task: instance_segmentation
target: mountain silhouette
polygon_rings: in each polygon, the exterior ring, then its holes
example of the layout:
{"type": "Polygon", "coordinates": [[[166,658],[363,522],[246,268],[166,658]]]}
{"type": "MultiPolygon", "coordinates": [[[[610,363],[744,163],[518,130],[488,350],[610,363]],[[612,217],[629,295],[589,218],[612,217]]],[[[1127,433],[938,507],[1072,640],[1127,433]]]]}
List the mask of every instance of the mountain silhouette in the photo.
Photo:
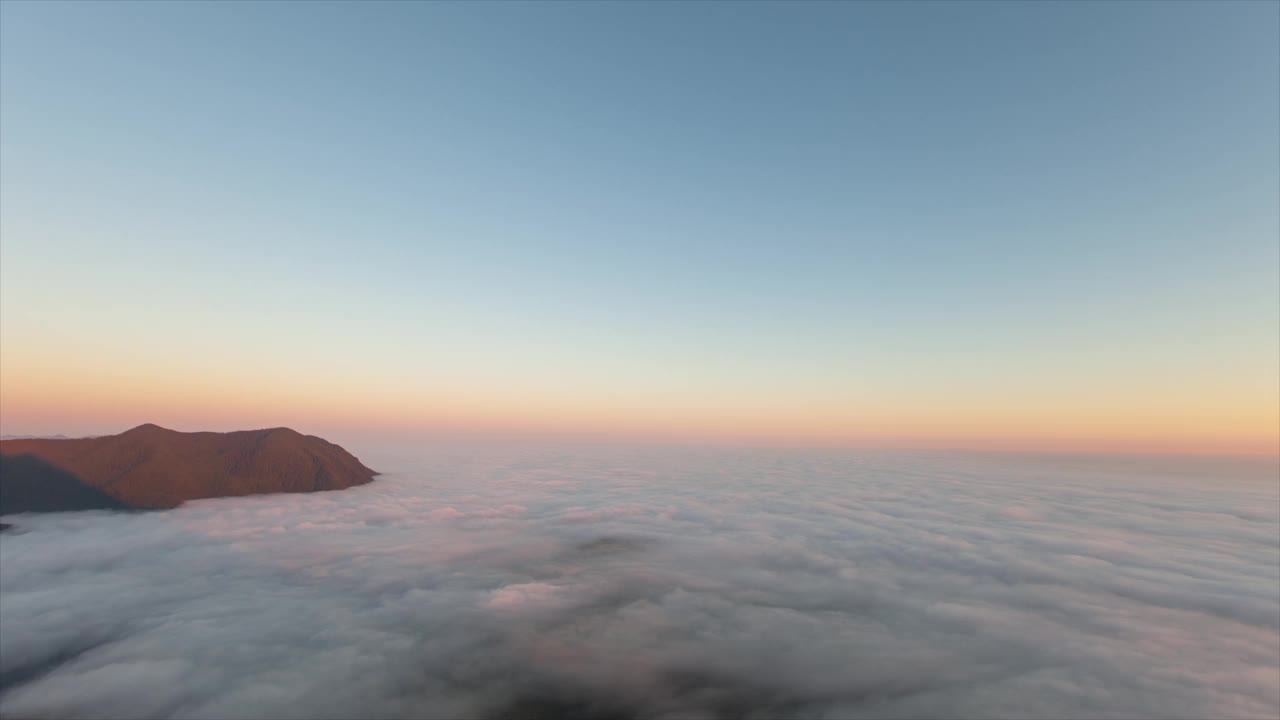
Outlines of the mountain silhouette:
{"type": "Polygon", "coordinates": [[[0,441],[0,515],[21,512],[45,512],[92,509],[168,509],[192,499],[271,493],[338,490],[370,482],[376,474],[338,445],[285,428],[220,433],[206,432],[184,433],[146,424],[117,435],[78,439],[17,439],[0,441]]]}

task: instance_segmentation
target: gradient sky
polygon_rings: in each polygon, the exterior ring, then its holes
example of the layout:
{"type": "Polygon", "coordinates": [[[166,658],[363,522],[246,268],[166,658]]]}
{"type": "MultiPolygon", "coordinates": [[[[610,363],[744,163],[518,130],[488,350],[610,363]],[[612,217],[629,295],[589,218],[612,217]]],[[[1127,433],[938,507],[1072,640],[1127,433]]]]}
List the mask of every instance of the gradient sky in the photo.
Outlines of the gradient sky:
{"type": "Polygon", "coordinates": [[[187,430],[287,425],[309,432],[400,435],[468,431],[710,441],[1210,452],[1276,452],[1280,439],[1280,3],[486,3],[2,3],[0,7],[0,420],[4,433],[113,432],[147,421],[187,430]]]}

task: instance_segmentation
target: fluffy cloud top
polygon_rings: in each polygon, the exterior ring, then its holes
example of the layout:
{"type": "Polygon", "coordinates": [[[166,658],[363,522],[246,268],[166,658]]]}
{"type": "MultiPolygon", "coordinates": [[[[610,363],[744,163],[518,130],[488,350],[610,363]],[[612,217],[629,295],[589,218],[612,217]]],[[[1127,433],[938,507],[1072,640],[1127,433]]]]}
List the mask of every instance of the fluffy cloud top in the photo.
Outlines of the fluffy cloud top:
{"type": "Polygon", "coordinates": [[[428,447],[413,462],[371,461],[390,473],[370,485],[343,492],[202,501],[171,511],[135,514],[80,513],[6,518],[19,529],[0,538],[0,712],[5,717],[384,718],[753,718],[1062,717],[1269,718],[1280,716],[1280,495],[1274,462],[1121,460],[928,453],[519,449],[465,453],[428,447]]]}

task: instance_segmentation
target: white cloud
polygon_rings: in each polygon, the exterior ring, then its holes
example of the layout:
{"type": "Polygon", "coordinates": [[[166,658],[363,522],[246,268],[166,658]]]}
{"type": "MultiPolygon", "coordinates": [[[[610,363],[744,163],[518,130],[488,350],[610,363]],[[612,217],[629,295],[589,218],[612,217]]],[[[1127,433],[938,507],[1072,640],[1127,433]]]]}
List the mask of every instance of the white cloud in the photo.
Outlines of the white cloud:
{"type": "Polygon", "coordinates": [[[6,717],[494,717],[509,712],[532,717],[713,718],[1077,717],[1264,718],[1280,716],[1280,494],[1273,465],[1222,461],[1134,462],[949,454],[594,449],[577,452],[528,449],[460,458],[456,452],[422,450],[421,466],[394,471],[367,486],[342,492],[204,501],[159,513],[14,516],[22,532],[0,539],[0,713],[6,717]]]}

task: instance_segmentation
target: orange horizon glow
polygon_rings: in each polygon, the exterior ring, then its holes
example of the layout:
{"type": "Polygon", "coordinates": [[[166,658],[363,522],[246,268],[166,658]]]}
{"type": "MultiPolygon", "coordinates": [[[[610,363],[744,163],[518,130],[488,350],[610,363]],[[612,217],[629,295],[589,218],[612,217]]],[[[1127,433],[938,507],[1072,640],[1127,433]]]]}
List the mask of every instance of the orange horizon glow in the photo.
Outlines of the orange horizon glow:
{"type": "Polygon", "coordinates": [[[403,379],[260,373],[224,367],[148,368],[104,358],[91,368],[75,362],[10,356],[0,374],[0,430],[8,434],[111,434],[147,422],[186,431],[286,426],[339,441],[345,437],[415,438],[436,435],[481,435],[593,441],[680,444],[946,449],[1143,454],[1280,456],[1280,413],[1266,396],[1253,396],[1255,401],[1196,405],[1185,398],[1162,406],[1125,396],[1069,402],[1065,399],[931,405],[917,397],[892,398],[866,393],[862,402],[800,398],[645,397],[641,394],[572,393],[572,388],[501,386],[479,393],[477,384],[405,383],[403,379]]]}

